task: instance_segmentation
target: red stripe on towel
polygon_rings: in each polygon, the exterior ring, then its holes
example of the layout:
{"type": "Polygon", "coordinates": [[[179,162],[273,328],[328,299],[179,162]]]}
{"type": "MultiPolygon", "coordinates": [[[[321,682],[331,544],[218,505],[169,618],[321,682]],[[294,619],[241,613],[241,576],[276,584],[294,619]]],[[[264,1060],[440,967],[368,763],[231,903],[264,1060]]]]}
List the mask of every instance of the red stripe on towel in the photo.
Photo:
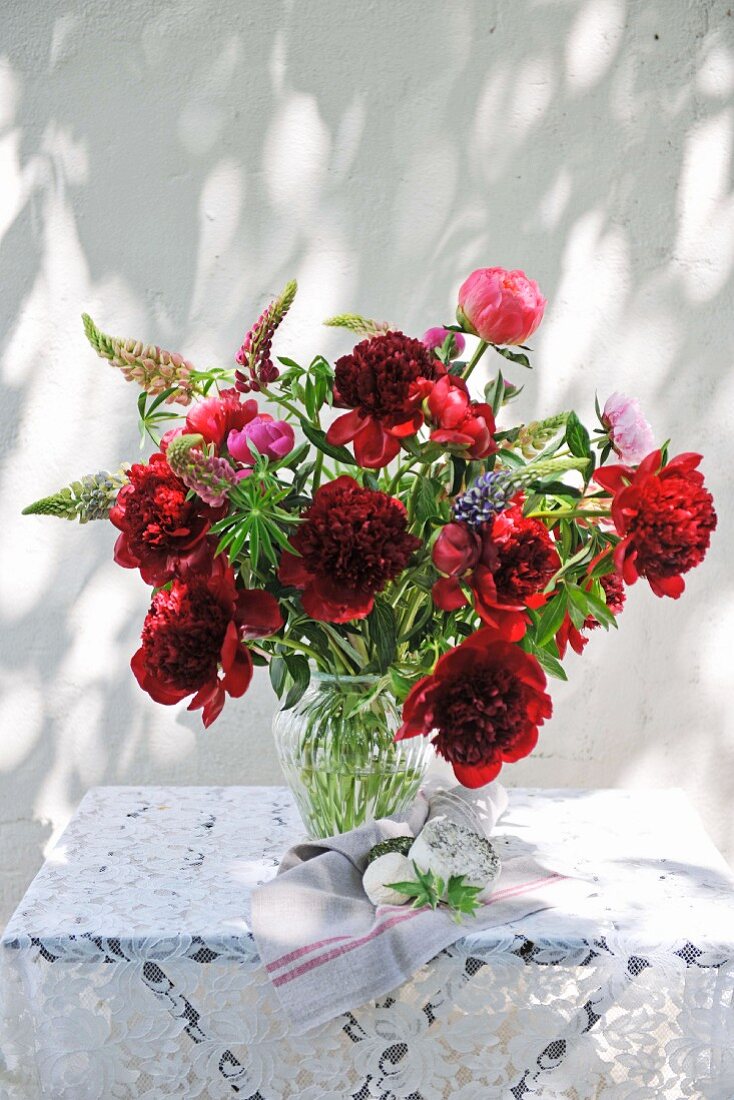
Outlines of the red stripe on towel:
{"type": "MultiPolygon", "coordinates": [[[[358,948],[395,926],[429,911],[425,908],[421,908],[399,913],[372,928],[369,933],[357,939],[350,939],[346,937],[335,937],[334,939],[348,939],[346,943],[314,958],[308,960],[292,970],[273,979],[273,986],[279,986],[285,984],[318,967],[340,956],[358,948]]],[[[552,874],[544,878],[521,884],[494,893],[484,905],[489,906],[506,898],[513,897],[544,885],[563,880],[566,876],[552,874]]],[[[301,955],[317,948],[321,944],[314,944],[300,950],[301,955]]],[[[278,968],[277,963],[270,966],[278,968]]]]}

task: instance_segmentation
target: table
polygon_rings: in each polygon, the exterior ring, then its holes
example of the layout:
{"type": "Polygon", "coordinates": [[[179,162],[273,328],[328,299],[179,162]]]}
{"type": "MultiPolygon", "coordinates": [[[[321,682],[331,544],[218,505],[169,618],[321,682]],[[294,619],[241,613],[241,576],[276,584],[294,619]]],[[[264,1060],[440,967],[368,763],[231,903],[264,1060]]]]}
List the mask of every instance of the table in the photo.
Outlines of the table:
{"type": "Polygon", "coordinates": [[[681,792],[513,790],[497,838],[505,850],[546,849],[565,861],[570,872],[594,879],[594,892],[573,911],[547,910],[504,929],[465,936],[382,1002],[361,1007],[304,1036],[289,1036],[246,924],[249,891],[275,874],[280,854],[302,833],[290,794],[284,788],[105,787],[89,791],[21,903],[0,942],[2,987],[0,1096],[79,1100],[175,1097],[253,1100],[479,1100],[563,1097],[573,1100],[657,1100],[684,1097],[729,1100],[734,1096],[734,887],[732,877],[681,792]]]}

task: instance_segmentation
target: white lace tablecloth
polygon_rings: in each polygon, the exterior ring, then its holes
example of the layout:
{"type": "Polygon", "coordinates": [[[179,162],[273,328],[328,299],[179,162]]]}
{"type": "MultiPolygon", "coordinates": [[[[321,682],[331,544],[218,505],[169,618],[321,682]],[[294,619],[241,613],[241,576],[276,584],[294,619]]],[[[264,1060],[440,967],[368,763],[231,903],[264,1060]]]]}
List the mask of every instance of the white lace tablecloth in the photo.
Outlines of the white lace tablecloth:
{"type": "Polygon", "coordinates": [[[251,1100],[479,1100],[563,1097],[584,1100],[732,1099],[734,1095],[734,889],[731,876],[680,792],[561,791],[513,790],[497,841],[504,851],[540,849],[596,884],[595,893],[573,911],[548,910],[501,930],[466,936],[380,1003],[364,1005],[303,1037],[289,1036],[248,930],[248,897],[253,887],[274,875],[280,854],[302,833],[290,795],[281,788],[107,788],[91,790],[19,906],[0,942],[2,997],[0,1096],[74,1100],[176,1097],[251,1100]]]}

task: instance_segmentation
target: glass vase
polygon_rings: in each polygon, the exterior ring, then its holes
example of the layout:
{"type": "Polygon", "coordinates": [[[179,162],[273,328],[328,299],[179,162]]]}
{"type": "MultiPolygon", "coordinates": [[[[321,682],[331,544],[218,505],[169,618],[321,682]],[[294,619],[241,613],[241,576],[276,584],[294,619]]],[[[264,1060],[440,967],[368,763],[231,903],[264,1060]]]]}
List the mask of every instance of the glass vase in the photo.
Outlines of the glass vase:
{"type": "Polygon", "coordinates": [[[379,676],[338,676],[314,673],[309,687],[295,707],[277,712],[272,725],[280,763],[309,837],[317,839],[345,832],[371,820],[387,816],[405,809],[416,797],[434,750],[428,740],[422,736],[395,743],[394,735],[401,722],[399,707],[379,676]]]}

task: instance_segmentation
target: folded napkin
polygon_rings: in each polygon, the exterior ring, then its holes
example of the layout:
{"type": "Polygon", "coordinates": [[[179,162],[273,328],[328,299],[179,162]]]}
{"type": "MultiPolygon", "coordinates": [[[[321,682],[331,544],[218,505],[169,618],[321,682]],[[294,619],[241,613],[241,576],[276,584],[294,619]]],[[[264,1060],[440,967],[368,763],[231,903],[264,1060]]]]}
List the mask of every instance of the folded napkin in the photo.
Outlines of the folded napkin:
{"type": "Polygon", "coordinates": [[[299,844],[287,851],[275,878],[252,893],[252,928],[259,953],[292,1030],[296,1035],[394,990],[442,950],[465,935],[507,924],[555,904],[567,877],[540,865],[533,856],[522,855],[505,861],[495,890],[475,915],[458,924],[446,909],[415,909],[409,906],[373,906],[362,889],[362,877],[371,847],[387,838],[417,834],[431,815],[444,814],[489,836],[507,803],[506,793],[498,783],[474,792],[461,788],[422,793],[407,813],[373,822],[350,832],[327,839],[299,844]]]}

